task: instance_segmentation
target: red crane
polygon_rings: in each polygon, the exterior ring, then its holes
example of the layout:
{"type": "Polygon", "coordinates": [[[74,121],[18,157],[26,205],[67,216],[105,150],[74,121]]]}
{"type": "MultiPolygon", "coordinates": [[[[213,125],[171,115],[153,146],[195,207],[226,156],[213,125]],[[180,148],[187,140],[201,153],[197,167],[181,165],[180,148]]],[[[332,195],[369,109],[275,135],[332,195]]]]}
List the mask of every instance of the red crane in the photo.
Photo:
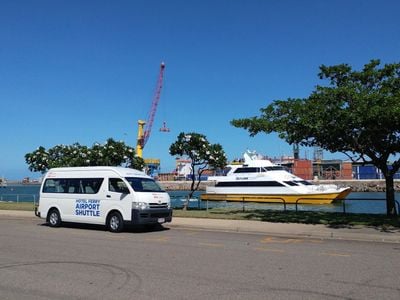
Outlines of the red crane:
{"type": "MultiPolygon", "coordinates": [[[[150,136],[152,127],[154,120],[155,115],[159,101],[161,92],[165,67],[165,63],[163,61],[160,66],[160,69],[158,78],[155,91],[153,98],[151,107],[147,121],[140,120],[138,121],[139,127],[137,141],[136,150],[136,154],[140,157],[142,157],[143,149],[147,142],[150,136]]],[[[160,131],[167,132],[169,131],[164,122],[164,124],[160,131]]]]}

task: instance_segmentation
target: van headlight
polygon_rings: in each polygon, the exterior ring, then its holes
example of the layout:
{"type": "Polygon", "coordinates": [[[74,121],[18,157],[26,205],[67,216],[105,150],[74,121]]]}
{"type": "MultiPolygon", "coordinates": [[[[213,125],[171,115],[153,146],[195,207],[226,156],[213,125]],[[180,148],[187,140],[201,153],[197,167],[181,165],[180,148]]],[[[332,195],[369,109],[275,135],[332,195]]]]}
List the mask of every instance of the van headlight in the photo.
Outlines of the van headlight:
{"type": "Polygon", "coordinates": [[[145,209],[149,209],[149,204],[145,202],[132,202],[132,208],[135,209],[143,210],[145,209]]]}

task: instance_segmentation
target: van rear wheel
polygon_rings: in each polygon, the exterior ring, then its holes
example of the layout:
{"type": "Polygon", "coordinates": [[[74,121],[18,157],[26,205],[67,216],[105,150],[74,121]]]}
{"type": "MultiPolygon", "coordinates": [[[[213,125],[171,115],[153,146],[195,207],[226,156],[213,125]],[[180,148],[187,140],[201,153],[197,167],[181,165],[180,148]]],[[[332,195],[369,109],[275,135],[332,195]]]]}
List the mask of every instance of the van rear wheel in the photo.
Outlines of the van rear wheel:
{"type": "Polygon", "coordinates": [[[50,227],[59,227],[61,224],[61,219],[59,211],[57,209],[53,208],[54,209],[51,209],[48,215],[47,220],[48,223],[50,227]]]}
{"type": "Polygon", "coordinates": [[[111,212],[108,217],[107,226],[110,232],[121,232],[123,229],[123,220],[121,214],[118,212],[111,212]]]}

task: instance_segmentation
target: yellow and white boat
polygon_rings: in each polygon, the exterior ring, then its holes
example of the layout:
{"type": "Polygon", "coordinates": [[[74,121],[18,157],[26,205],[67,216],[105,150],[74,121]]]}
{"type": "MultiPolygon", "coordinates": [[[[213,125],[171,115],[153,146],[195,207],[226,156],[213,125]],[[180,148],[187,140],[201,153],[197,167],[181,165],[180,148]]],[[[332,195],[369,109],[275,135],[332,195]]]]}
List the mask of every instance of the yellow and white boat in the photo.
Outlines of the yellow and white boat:
{"type": "Polygon", "coordinates": [[[263,159],[258,159],[250,152],[244,153],[244,164],[233,167],[226,176],[212,176],[207,179],[215,182],[214,186],[206,186],[206,193],[201,195],[201,200],[218,201],[227,201],[273,203],[274,202],[280,203],[317,204],[329,204],[336,200],[343,200],[351,191],[350,187],[340,188],[333,184],[325,185],[327,184],[316,185],[290,173],[283,167],[272,163],[271,161],[263,159]]]}

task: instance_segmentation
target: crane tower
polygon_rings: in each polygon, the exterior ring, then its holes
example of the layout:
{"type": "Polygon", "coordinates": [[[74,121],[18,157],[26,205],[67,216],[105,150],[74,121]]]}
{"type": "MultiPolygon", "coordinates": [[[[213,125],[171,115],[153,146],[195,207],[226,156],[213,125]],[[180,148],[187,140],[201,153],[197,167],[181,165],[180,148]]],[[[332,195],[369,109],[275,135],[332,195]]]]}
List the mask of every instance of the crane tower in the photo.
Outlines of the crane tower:
{"type": "MultiPolygon", "coordinates": [[[[162,89],[163,77],[165,68],[165,64],[163,61],[160,66],[160,69],[157,82],[156,87],[147,121],[142,120],[138,120],[138,132],[136,148],[136,153],[138,157],[143,157],[143,149],[147,142],[150,136],[152,127],[160,98],[161,90],[162,89]]],[[[165,123],[162,131],[166,132],[170,129],[166,128],[165,123]]]]}

